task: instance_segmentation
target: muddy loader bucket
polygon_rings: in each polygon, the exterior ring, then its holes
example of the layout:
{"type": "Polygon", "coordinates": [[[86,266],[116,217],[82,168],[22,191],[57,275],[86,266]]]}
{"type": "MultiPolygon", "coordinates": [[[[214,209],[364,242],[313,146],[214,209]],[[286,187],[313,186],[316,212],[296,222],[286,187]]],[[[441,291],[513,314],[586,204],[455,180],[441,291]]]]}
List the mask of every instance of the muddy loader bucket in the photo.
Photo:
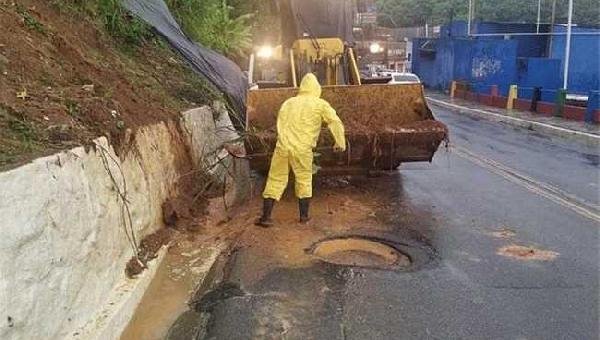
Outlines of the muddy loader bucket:
{"type": "MultiPolygon", "coordinates": [[[[328,101],[337,112],[345,126],[348,147],[345,153],[333,153],[333,139],[328,131],[323,131],[316,150],[315,162],[327,173],[346,173],[363,172],[371,170],[394,170],[403,162],[431,161],[440,144],[447,138],[448,132],[445,125],[435,120],[425,101],[422,85],[417,84],[386,85],[338,86],[323,86],[322,98],[328,101]]],[[[296,95],[298,90],[294,88],[253,90],[248,92],[247,105],[247,134],[246,147],[253,169],[263,172],[268,170],[271,156],[276,143],[276,117],[279,109],[285,100],[296,95]]]]}

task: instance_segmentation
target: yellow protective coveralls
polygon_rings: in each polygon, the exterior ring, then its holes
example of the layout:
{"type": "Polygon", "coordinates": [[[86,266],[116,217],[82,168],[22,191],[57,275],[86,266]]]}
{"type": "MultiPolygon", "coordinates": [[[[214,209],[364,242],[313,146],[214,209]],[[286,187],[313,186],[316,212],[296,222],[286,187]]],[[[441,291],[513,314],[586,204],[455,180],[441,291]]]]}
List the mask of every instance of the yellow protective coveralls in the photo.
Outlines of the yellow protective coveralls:
{"type": "Polygon", "coordinates": [[[312,198],[313,150],[316,146],[323,123],[327,124],[335,140],[335,147],[342,151],[346,149],[344,126],[334,110],[329,103],[320,98],[321,94],[321,87],[315,75],[307,74],[301,82],[299,94],[295,97],[288,99],[282,106],[278,115],[277,124],[278,140],[272,159],[266,187],[263,193],[263,198],[269,198],[279,201],[288,184],[290,166],[295,176],[295,192],[298,199],[312,198]]]}

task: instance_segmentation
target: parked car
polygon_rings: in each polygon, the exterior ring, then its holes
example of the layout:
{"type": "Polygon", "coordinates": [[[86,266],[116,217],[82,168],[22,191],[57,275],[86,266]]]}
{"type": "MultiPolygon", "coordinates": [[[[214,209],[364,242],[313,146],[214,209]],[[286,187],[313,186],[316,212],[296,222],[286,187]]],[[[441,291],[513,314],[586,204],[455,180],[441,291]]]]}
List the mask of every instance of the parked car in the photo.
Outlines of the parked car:
{"type": "Polygon", "coordinates": [[[419,84],[422,82],[421,81],[417,75],[410,73],[401,73],[397,72],[395,73],[391,73],[390,75],[392,79],[389,82],[389,84],[419,84]]]}

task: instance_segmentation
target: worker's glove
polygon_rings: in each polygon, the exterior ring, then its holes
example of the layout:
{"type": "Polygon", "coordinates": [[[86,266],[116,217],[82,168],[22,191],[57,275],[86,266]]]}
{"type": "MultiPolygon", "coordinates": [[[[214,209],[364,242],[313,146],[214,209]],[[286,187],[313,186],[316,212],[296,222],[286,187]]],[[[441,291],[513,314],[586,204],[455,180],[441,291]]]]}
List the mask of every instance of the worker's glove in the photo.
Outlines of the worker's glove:
{"type": "Polygon", "coordinates": [[[344,145],[344,147],[337,145],[335,145],[333,149],[334,152],[339,153],[344,152],[346,151],[346,147],[344,145]]]}

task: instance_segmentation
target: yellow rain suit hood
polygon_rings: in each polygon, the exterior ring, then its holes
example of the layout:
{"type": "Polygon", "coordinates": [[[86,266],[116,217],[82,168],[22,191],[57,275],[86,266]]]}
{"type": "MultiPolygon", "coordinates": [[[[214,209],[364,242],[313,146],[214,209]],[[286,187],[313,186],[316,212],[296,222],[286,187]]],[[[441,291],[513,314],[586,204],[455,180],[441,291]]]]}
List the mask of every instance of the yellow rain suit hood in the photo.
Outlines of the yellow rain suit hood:
{"type": "Polygon", "coordinates": [[[319,98],[321,97],[322,89],[316,77],[313,73],[309,73],[303,78],[300,86],[299,95],[310,95],[319,98]]]}
{"type": "Polygon", "coordinates": [[[303,79],[297,96],[289,99],[283,104],[278,114],[277,127],[278,137],[277,144],[272,161],[266,188],[263,194],[264,198],[280,199],[288,183],[289,171],[290,166],[294,173],[296,194],[298,198],[312,198],[313,149],[316,145],[324,122],[335,139],[335,147],[345,151],[346,145],[344,126],[334,110],[326,100],[320,99],[321,87],[316,77],[309,73],[303,79]]]}
{"type": "Polygon", "coordinates": [[[323,123],[327,124],[334,137],[337,146],[344,149],[345,145],[344,127],[335,110],[324,100],[320,99],[321,93],[321,87],[317,79],[314,75],[309,73],[302,80],[298,96],[291,98],[283,104],[278,115],[277,127],[278,137],[278,147],[291,151],[298,152],[306,152],[313,149],[316,145],[323,123]]]}

